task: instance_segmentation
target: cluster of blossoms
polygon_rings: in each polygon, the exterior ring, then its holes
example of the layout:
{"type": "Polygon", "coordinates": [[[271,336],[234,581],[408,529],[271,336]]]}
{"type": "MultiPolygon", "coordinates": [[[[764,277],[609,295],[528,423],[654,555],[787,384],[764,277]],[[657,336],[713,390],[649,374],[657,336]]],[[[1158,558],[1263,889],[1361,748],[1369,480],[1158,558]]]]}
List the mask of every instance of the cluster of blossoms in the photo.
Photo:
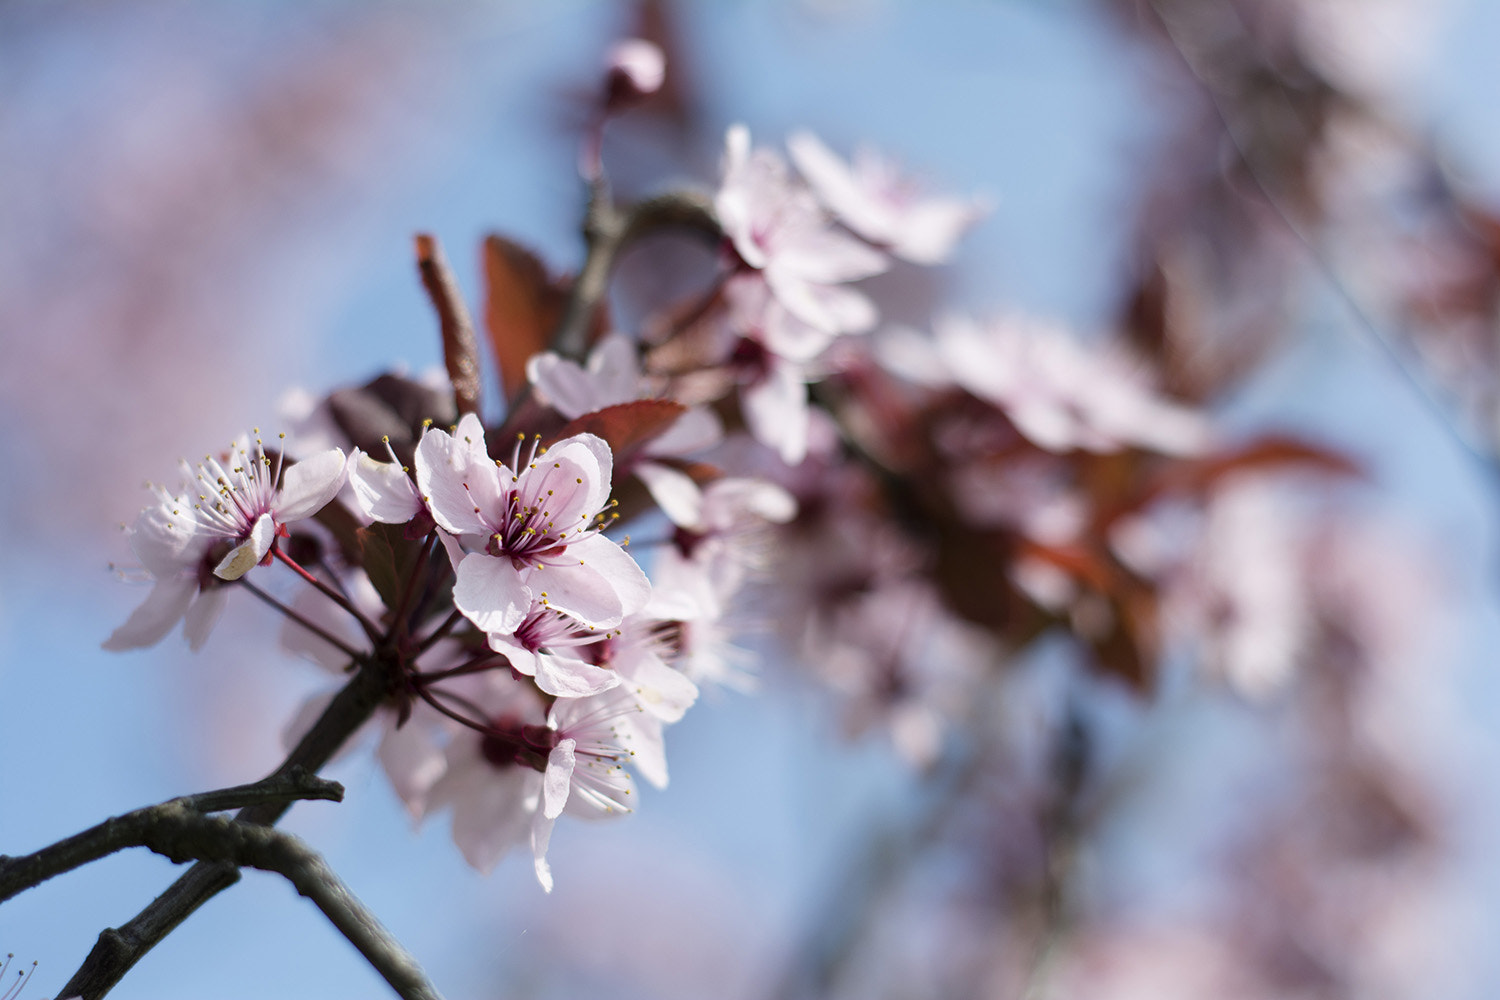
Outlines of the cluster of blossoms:
{"type": "MultiPolygon", "coordinates": [[[[558,315],[535,308],[530,327],[485,315],[506,398],[503,421],[481,420],[474,344],[452,334],[463,304],[438,299],[451,382],[436,387],[389,375],[302,407],[300,445],[246,438],[190,469],[176,492],[160,488],[131,531],[136,557],[155,582],[149,598],[104,644],[113,650],[153,645],[182,620],[189,645],[200,647],[234,583],[286,613],[286,645],[335,671],[380,670],[385,693],[369,724],[381,730],[379,758],[414,818],[451,810],[454,839],[471,864],[489,870],[510,846],[529,840],[540,882],[551,889],[546,848],[557,817],[617,815],[634,809],[636,775],[659,787],[668,782],[663,729],[684,716],[704,684],[744,684],[746,653],[733,644],[758,603],[790,647],[848,698],[851,727],[886,726],[903,755],[925,767],[940,758],[949,729],[973,707],[975,688],[1014,652],[1056,626],[1072,634],[1100,671],[1149,687],[1166,626],[1184,621],[1215,649],[1224,674],[1259,690],[1286,676],[1295,641],[1271,649],[1241,636],[1287,608],[1263,597],[1286,573],[1209,588],[1174,588],[1206,556],[1147,544],[1155,512],[1183,506],[1218,511],[1199,527],[1205,553],[1223,548],[1223,518],[1243,532],[1232,504],[1211,502],[1224,476],[1243,466],[1339,463],[1310,446],[1225,448],[1200,412],[1159,392],[1144,365],[1027,318],[939,318],[931,334],[879,327],[876,303],[854,284],[898,264],[937,265],[984,210],[982,202],[925,195],[882,159],[864,152],[848,165],[807,132],[790,138],[791,163],[735,125],[728,133],[721,181],[712,199],[685,195],[669,220],[714,234],[720,267],[707,290],[643,318],[638,336],[608,329],[601,305],[498,236],[488,242],[490,293],[558,303],[571,295],[592,332],[570,356],[558,315]],[[251,579],[252,570],[279,560],[311,588],[286,601],[251,579]],[[626,526],[650,536],[644,567],[627,548],[626,526]]],[[[581,170],[608,211],[600,145],[604,121],[662,84],[660,57],[636,44],[618,50],[581,170]]],[[[319,724],[331,700],[314,699],[289,728],[294,743],[319,724]]]]}

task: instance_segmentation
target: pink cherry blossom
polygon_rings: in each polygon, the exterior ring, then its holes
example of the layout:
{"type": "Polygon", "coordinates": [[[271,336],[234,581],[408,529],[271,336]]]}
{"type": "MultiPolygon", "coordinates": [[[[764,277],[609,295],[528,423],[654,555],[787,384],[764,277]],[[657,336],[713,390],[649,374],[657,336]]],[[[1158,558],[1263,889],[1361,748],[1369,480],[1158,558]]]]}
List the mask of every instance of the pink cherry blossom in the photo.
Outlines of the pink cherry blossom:
{"type": "MultiPolygon", "coordinates": [[[[570,419],[614,405],[654,397],[656,387],[642,374],[635,345],[624,334],[610,333],[592,349],[584,366],[550,351],[534,355],[527,363],[527,375],[539,398],[570,419]]],[[[658,505],[675,522],[690,515],[700,502],[699,488],[692,478],[662,459],[685,457],[710,447],[722,439],[722,424],[706,406],[690,407],[660,435],[643,445],[629,469],[645,485],[658,505]]]]}
{"type": "Polygon", "coordinates": [[[284,525],[313,516],[336,496],[346,479],[346,460],[343,452],[336,447],[284,468],[281,454],[272,462],[257,433],[253,445],[244,436],[234,443],[225,464],[210,454],[198,466],[194,477],[200,492],[191,510],[184,515],[195,520],[199,530],[211,537],[229,541],[233,546],[214,569],[214,574],[224,580],[235,580],[269,557],[276,537],[285,534],[284,525]]]}
{"type": "Polygon", "coordinates": [[[600,533],[607,523],[612,456],[606,442],[591,434],[579,434],[547,448],[536,448],[523,462],[518,444],[511,468],[487,455],[481,423],[472,415],[465,415],[453,433],[428,429],[418,446],[415,459],[418,486],[437,524],[458,543],[447,548],[456,568],[454,604],[485,633],[511,633],[519,628],[536,602],[597,628],[614,627],[629,613],[643,607],[649,597],[649,583],[640,568],[620,546],[600,533]]]}
{"type": "Polygon", "coordinates": [[[1191,409],[1157,395],[1146,382],[1139,368],[1107,350],[1089,349],[1053,324],[1021,317],[1004,318],[982,325],[962,317],[947,317],[935,326],[935,352],[952,382],[1000,408],[1022,434],[1039,447],[1056,452],[1079,450],[1106,453],[1133,446],[1176,455],[1195,454],[1207,446],[1210,438],[1206,418],[1191,409]]]}
{"type": "Polygon", "coordinates": [[[821,201],[846,226],[872,243],[910,262],[929,266],[945,262],[963,232],[988,211],[982,203],[951,198],[922,196],[916,186],[901,174],[894,164],[867,148],[857,149],[851,164],[844,163],[810,132],[798,132],[788,138],[788,147],[795,165],[821,201]]]}
{"type": "Polygon", "coordinates": [[[601,641],[604,635],[539,602],[534,604],[527,616],[513,633],[491,633],[488,638],[490,648],[506,657],[512,668],[521,674],[532,677],[543,692],[556,697],[573,698],[597,694],[620,684],[620,675],[585,660],[582,650],[601,641]]]}
{"type": "Polygon", "coordinates": [[[882,272],[889,266],[886,258],[863,243],[833,228],[811,194],[792,180],[782,158],[768,149],[751,150],[748,129],[738,124],[728,131],[722,183],[714,201],[720,223],[744,266],[760,272],[778,302],[802,322],[829,334],[869,329],[877,319],[873,305],[858,291],[837,286],[882,272]]]}
{"type": "Polygon", "coordinates": [[[337,448],[284,467],[280,455],[272,462],[260,440],[241,437],[222,461],[210,455],[194,469],[184,464],[184,478],[190,481],[178,495],[157,487],[158,502],[142,510],[131,532],[133,551],[155,583],[146,600],[103,644],[107,650],[124,650],[154,645],[181,620],[191,648],[200,648],[217,618],[226,594],[216,581],[238,579],[257,564],[268,560],[277,537],[286,533],[285,525],[312,516],[336,496],[345,479],[345,457],[337,448]]]}
{"type": "Polygon", "coordinates": [[[200,530],[196,520],[181,513],[191,505],[186,494],[174,496],[158,486],[159,502],[143,510],[129,531],[133,553],[154,582],[149,596],[103,644],[104,650],[119,651],[153,646],[179,623],[185,621],[184,634],[193,650],[200,648],[221,611],[226,591],[214,579],[207,561],[212,538],[200,530]]]}
{"type": "Polygon", "coordinates": [[[429,814],[452,805],[454,839],[469,862],[487,873],[509,848],[529,838],[538,880],[549,893],[554,883],[546,855],[554,821],[565,811],[588,819],[633,811],[633,780],[624,765],[628,762],[656,785],[667,781],[660,726],[628,697],[615,691],[588,698],[559,699],[544,719],[543,707],[531,686],[494,673],[466,679],[463,698],[467,710],[483,713],[482,728],[458,732],[447,749],[447,771],[433,788],[428,804],[429,814]]]}

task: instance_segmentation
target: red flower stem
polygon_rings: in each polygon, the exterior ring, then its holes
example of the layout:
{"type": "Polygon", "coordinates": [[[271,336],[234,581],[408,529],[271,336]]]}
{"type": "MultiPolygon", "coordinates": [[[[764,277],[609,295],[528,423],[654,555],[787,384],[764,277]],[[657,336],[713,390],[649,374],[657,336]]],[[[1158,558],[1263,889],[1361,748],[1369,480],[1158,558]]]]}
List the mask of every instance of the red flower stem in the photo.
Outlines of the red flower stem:
{"type": "Polygon", "coordinates": [[[244,576],[237,581],[259,599],[336,648],[355,661],[362,661],[365,655],[351,647],[262,589],[253,584],[244,576]]]}
{"type": "Polygon", "coordinates": [[[426,575],[430,561],[430,556],[436,537],[436,528],[427,534],[420,552],[407,579],[400,599],[394,611],[390,632],[392,641],[397,641],[409,631],[410,625],[408,611],[412,600],[416,593],[417,581],[426,575]]]}
{"type": "Polygon", "coordinates": [[[372,643],[380,643],[384,637],[379,629],[345,597],[309,572],[277,546],[272,549],[273,554],[311,585],[348,612],[358,621],[372,643]]]}

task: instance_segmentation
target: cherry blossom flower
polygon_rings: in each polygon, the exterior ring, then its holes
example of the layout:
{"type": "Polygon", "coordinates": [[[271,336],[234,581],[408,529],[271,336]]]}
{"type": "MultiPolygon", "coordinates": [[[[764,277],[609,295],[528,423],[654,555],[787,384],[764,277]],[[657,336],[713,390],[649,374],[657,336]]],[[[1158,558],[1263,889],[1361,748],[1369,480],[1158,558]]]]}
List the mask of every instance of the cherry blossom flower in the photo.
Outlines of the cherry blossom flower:
{"type": "Polygon", "coordinates": [[[487,455],[481,422],[467,414],[452,433],[429,429],[418,445],[415,460],[418,486],[437,524],[458,542],[445,542],[456,569],[454,603],[483,632],[508,634],[520,627],[536,602],[599,629],[619,625],[625,615],[646,605],[650,585],[640,568],[620,546],[600,533],[608,518],[611,456],[607,443],[592,434],[574,435],[546,449],[535,447],[523,463],[519,443],[511,468],[487,455]]]}
{"type": "Polygon", "coordinates": [[[368,519],[388,524],[404,524],[424,513],[425,507],[422,498],[406,467],[394,460],[387,462],[378,460],[356,447],[351,454],[348,465],[348,477],[356,509],[368,519]]]}
{"type": "Polygon", "coordinates": [[[194,651],[201,647],[221,611],[225,595],[224,589],[216,584],[207,561],[211,537],[198,530],[197,522],[181,513],[191,505],[185,494],[175,496],[158,486],[159,502],[143,510],[129,530],[132,550],[153,583],[152,590],[143,603],[102,643],[105,650],[120,651],[153,646],[179,623],[185,621],[184,634],[194,651]]]}
{"type": "Polygon", "coordinates": [[[892,163],[868,148],[857,149],[851,163],[845,164],[811,133],[803,131],[789,137],[788,146],[792,159],[821,202],[846,226],[873,244],[915,264],[934,265],[945,262],[963,232],[988,210],[979,202],[943,197],[925,197],[892,163]]]}
{"type": "Polygon", "coordinates": [[[620,675],[587,661],[579,651],[601,641],[603,635],[581,624],[578,620],[537,602],[513,633],[491,633],[488,638],[490,648],[506,657],[512,668],[521,674],[532,677],[543,692],[557,697],[573,698],[597,694],[620,684],[620,675]]]}
{"type": "Polygon", "coordinates": [[[237,580],[254,566],[268,561],[276,538],[286,536],[285,525],[314,515],[336,496],[345,481],[347,462],[342,450],[334,448],[287,467],[279,454],[274,462],[267,456],[257,432],[253,445],[244,436],[233,444],[226,465],[211,455],[198,465],[194,478],[202,491],[186,516],[194,519],[204,535],[230,542],[233,547],[214,568],[214,574],[224,580],[237,580]]]}
{"type": "Polygon", "coordinates": [[[177,495],[157,487],[158,502],[142,511],[131,533],[133,550],[156,584],[144,603],[103,643],[106,649],[123,650],[154,645],[179,621],[185,621],[185,634],[192,649],[200,648],[216,620],[226,594],[215,579],[233,581],[269,558],[278,536],[285,536],[287,524],[312,516],[336,496],[345,479],[345,455],[335,448],[289,466],[267,456],[260,440],[241,437],[222,462],[210,455],[194,469],[183,466],[190,483],[177,495]]]}
{"type": "Polygon", "coordinates": [[[447,748],[447,771],[434,787],[428,802],[428,813],[452,806],[454,839],[468,862],[487,873],[509,848],[529,838],[538,880],[549,893],[554,883],[546,855],[553,825],[564,812],[592,819],[633,811],[633,780],[624,766],[627,761],[658,787],[667,781],[660,726],[629,698],[614,691],[590,698],[559,699],[543,721],[543,708],[533,689],[504,675],[488,674],[469,679],[464,698],[467,708],[484,713],[484,729],[459,733],[447,748]]]}
{"type": "MultiPolygon", "coordinates": [[[[651,387],[641,372],[634,343],[621,333],[610,333],[593,348],[584,366],[550,351],[534,355],[527,363],[527,375],[539,398],[570,419],[611,406],[651,397],[651,387]]],[[[642,481],[656,502],[675,524],[692,517],[702,498],[693,479],[663,459],[684,457],[712,446],[722,438],[722,425],[712,411],[697,405],[686,410],[668,429],[647,443],[632,457],[630,472],[642,481]]]]}
{"type": "Polygon", "coordinates": [[[886,258],[863,243],[833,228],[809,191],[793,183],[784,160],[770,149],[751,150],[748,129],[738,124],[728,131],[722,184],[714,201],[720,224],[744,265],[759,272],[777,301],[800,321],[828,334],[869,330],[878,316],[869,300],[854,290],[837,286],[882,272],[888,265],[886,258]]]}
{"type": "Polygon", "coordinates": [[[896,374],[925,385],[954,384],[1001,409],[1023,436],[1042,449],[1059,453],[1077,450],[1106,453],[1137,446],[1175,456],[1200,453],[1211,441],[1207,421],[1197,411],[1159,396],[1148,386],[1139,367],[1106,350],[1089,349],[1053,324],[1024,317],[1005,317],[982,325],[964,317],[950,316],[937,321],[931,343],[911,333],[897,332],[886,338],[877,356],[896,374]]]}

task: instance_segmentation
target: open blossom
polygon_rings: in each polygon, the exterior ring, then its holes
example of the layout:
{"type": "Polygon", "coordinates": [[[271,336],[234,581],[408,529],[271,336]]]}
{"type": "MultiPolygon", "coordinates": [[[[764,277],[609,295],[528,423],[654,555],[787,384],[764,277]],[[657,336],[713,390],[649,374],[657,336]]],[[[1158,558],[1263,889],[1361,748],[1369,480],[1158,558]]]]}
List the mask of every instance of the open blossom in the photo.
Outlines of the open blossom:
{"type": "Polygon", "coordinates": [[[546,855],[553,824],[564,811],[589,819],[632,812],[635,795],[627,762],[658,787],[667,781],[660,726],[630,699],[614,691],[590,698],[561,699],[547,713],[532,688],[503,675],[488,674],[472,678],[463,693],[466,704],[484,713],[484,729],[458,733],[448,747],[446,772],[433,788],[428,801],[429,814],[452,805],[454,840],[469,863],[487,873],[511,846],[530,840],[538,880],[548,892],[554,883],[546,855]]]}
{"type": "Polygon", "coordinates": [[[195,470],[197,497],[190,510],[182,508],[184,516],[194,520],[197,530],[214,539],[230,542],[232,548],[214,568],[214,574],[224,580],[235,580],[269,557],[277,536],[286,536],[285,525],[315,515],[338,494],[346,478],[346,458],[339,448],[330,449],[290,466],[284,466],[281,454],[271,460],[257,435],[252,446],[246,437],[235,442],[225,464],[210,455],[195,470]]]}
{"type": "Polygon", "coordinates": [[[1058,326],[1025,317],[1007,317],[981,324],[965,317],[949,316],[936,323],[930,343],[913,332],[892,331],[880,346],[879,356],[896,374],[924,384],[954,384],[1001,409],[1020,433],[1040,448],[1058,453],[1078,450],[1105,454],[1134,446],[1172,455],[1197,454],[1211,442],[1208,423],[1200,413],[1155,393],[1136,366],[1116,354],[1084,346],[1058,326]]]}
{"type": "Polygon", "coordinates": [[[798,132],[787,139],[793,162],[821,201],[846,226],[872,243],[914,264],[935,265],[944,262],[965,230],[985,213],[985,207],[977,202],[946,197],[926,196],[889,161],[868,148],[857,149],[850,164],[841,160],[810,132],[798,132]]]}
{"type": "MultiPolygon", "coordinates": [[[[611,406],[650,397],[650,387],[641,372],[634,343],[623,334],[613,333],[602,338],[582,365],[549,351],[534,355],[527,363],[527,375],[539,398],[570,419],[611,406]]],[[[629,469],[644,484],[656,502],[674,523],[691,516],[701,503],[700,490],[691,477],[662,459],[685,457],[712,446],[722,438],[722,425],[712,411],[702,406],[689,408],[661,434],[644,444],[634,456],[629,469]]]]}
{"type": "Polygon", "coordinates": [[[445,540],[456,571],[453,602],[474,624],[486,633],[514,633],[537,603],[599,629],[613,627],[649,600],[649,584],[642,570],[620,546],[600,533],[607,522],[612,458],[608,444],[592,434],[575,435],[545,449],[535,447],[524,461],[518,444],[512,468],[488,456],[481,423],[472,414],[464,416],[453,433],[429,429],[418,445],[415,459],[418,488],[438,526],[457,542],[445,540]]]}
{"type": "Polygon", "coordinates": [[[491,649],[506,656],[513,670],[535,679],[538,687],[545,693],[558,697],[579,697],[600,693],[619,684],[621,678],[615,673],[589,662],[583,654],[583,648],[599,642],[604,636],[574,619],[539,602],[534,604],[524,620],[512,633],[491,633],[488,638],[491,649]]]}
{"type": "Polygon", "coordinates": [[[873,305],[860,293],[840,285],[884,272],[889,263],[883,255],[833,227],[808,190],[792,182],[786,164],[775,152],[765,149],[751,150],[748,129],[738,124],[728,131],[722,184],[714,203],[721,226],[744,265],[760,274],[776,300],[801,321],[827,334],[869,330],[878,318],[873,305]]]}
{"type": "Polygon", "coordinates": [[[141,512],[131,533],[133,551],[156,583],[146,601],[104,642],[105,649],[122,650],[153,645],[182,620],[191,647],[197,649],[207,637],[225,598],[215,579],[232,581],[269,559],[277,538],[287,534],[285,525],[312,516],[333,499],[345,481],[345,456],[335,448],[286,467],[280,454],[273,462],[260,441],[241,437],[222,461],[210,455],[194,469],[184,467],[189,482],[178,495],[157,487],[158,501],[141,512]]]}

